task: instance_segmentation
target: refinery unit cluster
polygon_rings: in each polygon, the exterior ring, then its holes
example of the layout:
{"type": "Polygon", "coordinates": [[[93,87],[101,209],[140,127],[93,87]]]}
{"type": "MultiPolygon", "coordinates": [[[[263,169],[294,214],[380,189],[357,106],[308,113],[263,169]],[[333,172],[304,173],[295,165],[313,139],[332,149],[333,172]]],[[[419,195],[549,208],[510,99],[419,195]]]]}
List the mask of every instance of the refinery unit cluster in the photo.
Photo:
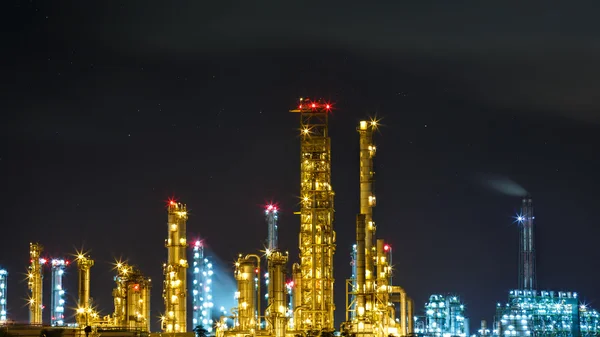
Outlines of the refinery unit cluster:
{"type": "MultiPolygon", "coordinates": [[[[537,290],[535,254],[533,203],[530,196],[523,197],[521,211],[516,219],[520,235],[519,266],[519,281],[517,289],[510,291],[507,303],[497,303],[495,320],[488,326],[483,320],[478,331],[470,332],[468,314],[458,294],[432,294],[424,307],[417,308],[403,287],[393,283],[392,246],[376,234],[374,181],[376,148],[373,137],[378,128],[377,120],[365,120],[358,123],[360,208],[356,214],[355,240],[350,255],[351,273],[345,283],[345,320],[337,328],[334,323],[334,294],[333,259],[336,248],[336,235],[334,229],[334,192],[331,182],[331,142],[328,130],[328,118],[333,105],[319,100],[300,99],[298,106],[290,111],[300,116],[300,165],[299,256],[290,266],[290,256],[278,242],[278,207],[268,204],[264,211],[267,230],[265,251],[239,254],[232,274],[238,286],[232,295],[237,305],[228,311],[213,300],[213,262],[205,253],[203,241],[188,243],[186,226],[188,218],[186,204],[169,200],[167,207],[166,260],[162,266],[163,270],[161,331],[152,334],[170,336],[213,335],[217,337],[245,337],[254,336],[277,337],[323,336],[376,337],[424,336],[439,337],[495,336],[499,337],[562,336],[600,336],[599,313],[580,302],[577,293],[537,290]]],[[[77,306],[66,316],[65,291],[62,276],[71,263],[66,259],[47,259],[43,257],[43,245],[31,242],[27,280],[29,292],[29,327],[41,329],[61,329],[62,334],[82,335],[137,336],[150,333],[150,294],[153,282],[136,267],[122,262],[116,262],[113,293],[114,311],[108,316],[100,315],[90,297],[90,278],[94,260],[86,253],[77,253],[74,262],[78,271],[77,306]],[[44,270],[49,267],[51,271],[50,322],[42,322],[44,270]]],[[[0,326],[14,326],[7,311],[7,271],[0,268],[0,326]]]]}

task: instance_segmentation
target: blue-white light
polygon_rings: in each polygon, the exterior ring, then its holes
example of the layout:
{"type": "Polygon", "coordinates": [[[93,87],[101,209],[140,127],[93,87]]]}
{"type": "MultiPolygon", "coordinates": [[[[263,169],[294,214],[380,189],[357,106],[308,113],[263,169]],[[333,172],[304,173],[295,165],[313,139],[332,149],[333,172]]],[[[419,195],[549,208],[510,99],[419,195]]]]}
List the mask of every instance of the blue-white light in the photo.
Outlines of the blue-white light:
{"type": "Polygon", "coordinates": [[[7,291],[7,280],[8,272],[4,269],[0,269],[0,324],[6,323],[7,319],[7,303],[6,299],[7,291]]]}
{"type": "Polygon", "coordinates": [[[193,248],[194,254],[193,253],[194,263],[192,292],[193,310],[193,317],[192,319],[193,325],[192,329],[201,324],[209,333],[213,331],[212,309],[213,305],[212,300],[212,291],[210,286],[207,286],[212,283],[211,277],[213,273],[212,269],[213,265],[208,258],[204,257],[204,248],[201,242],[197,241],[193,248]]]}

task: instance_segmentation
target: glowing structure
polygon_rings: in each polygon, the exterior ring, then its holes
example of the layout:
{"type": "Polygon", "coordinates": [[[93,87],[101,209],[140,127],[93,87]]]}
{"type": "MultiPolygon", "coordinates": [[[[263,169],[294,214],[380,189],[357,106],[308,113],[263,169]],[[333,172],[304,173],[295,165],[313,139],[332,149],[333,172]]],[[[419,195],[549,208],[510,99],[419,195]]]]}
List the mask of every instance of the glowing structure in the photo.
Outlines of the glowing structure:
{"type": "Polygon", "coordinates": [[[168,252],[168,260],[163,266],[163,272],[165,277],[163,288],[163,297],[165,305],[165,315],[162,319],[162,328],[164,332],[186,332],[187,326],[187,273],[188,263],[186,255],[186,222],[188,217],[185,205],[171,200],[168,205],[168,237],[164,242],[168,252]]]}
{"type": "Polygon", "coordinates": [[[285,277],[285,272],[288,260],[288,256],[287,251],[285,254],[280,251],[278,247],[277,222],[278,218],[278,210],[276,206],[268,205],[265,211],[268,228],[268,236],[266,253],[267,259],[267,272],[265,275],[265,282],[267,286],[267,292],[265,296],[268,300],[265,312],[265,318],[267,325],[267,330],[271,336],[278,337],[284,337],[288,328],[287,324],[289,313],[287,300],[287,296],[289,284],[286,284],[285,277]]]}
{"type": "Polygon", "coordinates": [[[413,321],[413,308],[412,301],[401,287],[392,285],[392,267],[391,263],[392,253],[391,246],[380,239],[375,240],[375,224],[373,220],[373,208],[377,202],[373,190],[374,175],[373,164],[376,148],[373,142],[373,132],[377,130],[378,124],[376,120],[369,121],[360,121],[358,128],[360,151],[360,212],[357,216],[356,225],[356,242],[352,250],[352,278],[346,283],[346,321],[341,328],[348,333],[376,336],[404,336],[412,333],[413,321]]]}
{"type": "Polygon", "coordinates": [[[42,325],[42,317],[43,305],[42,301],[43,297],[43,272],[42,267],[47,261],[41,257],[43,250],[43,246],[38,243],[30,243],[30,264],[28,272],[28,287],[30,291],[29,306],[30,319],[29,320],[30,324],[35,325],[42,325]]]}
{"type": "MultiPolygon", "coordinates": [[[[368,122],[366,121],[361,121],[358,126],[360,150],[360,214],[363,214],[365,218],[364,238],[364,270],[356,272],[364,273],[364,287],[369,290],[373,289],[374,275],[374,255],[373,242],[375,235],[375,224],[373,220],[373,209],[376,205],[376,198],[373,192],[374,173],[373,164],[373,159],[376,153],[376,147],[373,142],[373,133],[377,127],[377,121],[368,122]]],[[[358,254],[363,254],[360,250],[358,254]]]]}
{"type": "Polygon", "coordinates": [[[150,324],[151,320],[150,313],[150,302],[151,280],[143,275],[137,268],[119,262],[116,266],[117,274],[115,278],[116,287],[113,289],[114,311],[113,317],[115,326],[144,331],[150,331],[150,324]]]}
{"type": "Polygon", "coordinates": [[[579,302],[577,292],[567,292],[541,291],[535,289],[536,285],[535,254],[533,223],[533,210],[531,197],[527,196],[522,201],[521,214],[516,217],[520,228],[519,271],[519,289],[510,291],[508,301],[505,305],[497,303],[495,322],[492,334],[500,337],[516,336],[520,337],[583,336],[600,336],[600,318],[598,312],[579,302]]]}
{"type": "Polygon", "coordinates": [[[487,322],[486,320],[481,320],[481,323],[480,328],[477,333],[477,336],[482,337],[486,337],[491,335],[491,331],[488,329],[487,322]]]}
{"type": "Polygon", "coordinates": [[[193,325],[192,329],[201,324],[209,333],[213,331],[213,317],[212,312],[214,304],[212,301],[212,274],[213,276],[212,264],[204,254],[204,248],[201,241],[197,240],[195,243],[193,249],[193,274],[192,297],[193,308],[192,325],[193,325]]]}
{"type": "Polygon", "coordinates": [[[335,249],[335,233],[333,229],[334,213],[334,193],[331,186],[331,146],[328,131],[328,115],[331,109],[329,104],[307,99],[301,99],[298,108],[290,111],[300,113],[300,135],[301,139],[300,156],[301,166],[300,187],[301,209],[299,213],[301,218],[299,240],[300,264],[293,264],[294,288],[294,320],[293,324],[296,330],[306,331],[313,330],[327,330],[332,331],[334,327],[334,294],[333,257],[335,249]]]}
{"type": "Polygon", "coordinates": [[[266,219],[268,227],[267,249],[271,251],[278,249],[278,228],[277,224],[278,218],[278,210],[276,206],[272,205],[268,205],[265,210],[266,219]]]}
{"type": "Polygon", "coordinates": [[[63,288],[63,279],[66,266],[68,266],[69,262],[63,259],[51,259],[51,266],[52,289],[51,298],[51,326],[62,326],[66,323],[64,321],[65,317],[64,315],[65,303],[65,292],[63,288]]]}
{"type": "Polygon", "coordinates": [[[236,313],[235,315],[234,330],[236,334],[252,334],[260,329],[260,303],[259,299],[260,289],[260,283],[258,279],[260,272],[260,257],[254,254],[250,254],[243,256],[240,254],[235,264],[235,278],[237,282],[237,291],[235,296],[239,305],[235,309],[236,313]]]}
{"type": "Polygon", "coordinates": [[[469,325],[468,320],[465,316],[465,309],[459,298],[455,296],[431,295],[428,302],[425,306],[426,313],[425,320],[424,329],[420,329],[415,332],[428,336],[443,337],[458,336],[462,337],[469,336],[469,325]]]}
{"type": "Polygon", "coordinates": [[[519,263],[519,289],[528,290],[532,290],[536,289],[535,250],[533,224],[534,217],[533,212],[532,200],[530,196],[528,196],[522,199],[522,205],[521,214],[516,218],[520,226],[520,240],[519,263]]]}
{"type": "Polygon", "coordinates": [[[7,319],[7,280],[8,274],[7,270],[0,268],[0,324],[2,324],[6,323],[7,319]]]}
{"type": "Polygon", "coordinates": [[[78,271],[78,306],[76,314],[76,321],[79,326],[86,326],[90,324],[90,319],[95,318],[96,314],[93,310],[90,295],[90,280],[91,268],[93,267],[95,262],[89,256],[82,253],[78,253],[76,260],[78,271]]]}
{"type": "Polygon", "coordinates": [[[569,292],[540,291],[530,290],[514,290],[509,292],[509,302],[504,306],[497,304],[496,323],[496,329],[492,332],[497,336],[521,336],[525,337],[536,336],[571,336],[575,337],[582,336],[598,336],[600,332],[600,320],[598,312],[579,303],[577,293],[569,292]]]}
{"type": "Polygon", "coordinates": [[[357,279],[357,244],[353,244],[351,252],[351,258],[350,262],[351,268],[351,283],[350,288],[353,290],[351,295],[350,304],[349,311],[350,309],[350,320],[354,320],[356,317],[356,308],[357,296],[356,298],[358,286],[357,279]]]}
{"type": "MultiPolygon", "coordinates": [[[[278,229],[277,225],[278,215],[278,210],[276,206],[270,204],[265,207],[265,214],[267,225],[267,237],[266,252],[267,258],[270,254],[270,253],[278,249],[278,235],[277,233],[278,229]]],[[[268,289],[270,280],[269,279],[269,269],[267,266],[267,273],[264,274],[265,281],[265,285],[268,289]]],[[[268,291],[265,293],[265,297],[267,300],[267,306],[269,302],[270,291],[268,291]]]]}

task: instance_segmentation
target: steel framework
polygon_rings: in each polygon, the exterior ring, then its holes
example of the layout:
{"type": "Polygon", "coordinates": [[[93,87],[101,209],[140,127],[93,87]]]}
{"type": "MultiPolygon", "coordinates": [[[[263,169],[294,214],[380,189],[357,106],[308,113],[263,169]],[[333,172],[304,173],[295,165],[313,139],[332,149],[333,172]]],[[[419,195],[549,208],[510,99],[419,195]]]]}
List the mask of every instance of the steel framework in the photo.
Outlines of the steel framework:
{"type": "Polygon", "coordinates": [[[326,103],[301,98],[298,108],[290,111],[300,113],[300,135],[301,139],[300,154],[301,169],[300,184],[301,209],[299,213],[301,218],[299,240],[300,264],[295,266],[295,275],[301,277],[300,282],[295,281],[295,287],[294,300],[296,304],[294,319],[295,329],[304,331],[313,330],[334,330],[334,313],[335,309],[333,291],[334,280],[333,271],[333,257],[335,249],[335,233],[333,229],[334,207],[334,193],[331,186],[331,146],[328,131],[328,116],[331,106],[326,103]]]}

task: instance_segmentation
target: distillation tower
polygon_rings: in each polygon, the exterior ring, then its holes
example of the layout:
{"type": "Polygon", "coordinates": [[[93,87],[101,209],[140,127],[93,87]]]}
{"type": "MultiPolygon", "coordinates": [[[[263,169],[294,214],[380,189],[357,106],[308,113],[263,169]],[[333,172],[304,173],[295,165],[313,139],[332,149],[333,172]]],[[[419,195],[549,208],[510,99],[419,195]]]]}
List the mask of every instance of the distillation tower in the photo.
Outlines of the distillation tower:
{"type": "Polygon", "coordinates": [[[0,268],[0,325],[6,323],[7,319],[7,281],[8,273],[6,269],[0,268]]]}
{"type": "Polygon", "coordinates": [[[376,200],[373,190],[374,174],[373,161],[376,151],[376,147],[373,142],[373,134],[378,125],[376,120],[369,121],[360,121],[358,128],[360,151],[360,212],[357,216],[356,225],[356,243],[353,247],[352,254],[352,279],[347,281],[347,290],[346,321],[341,329],[349,333],[376,336],[404,336],[412,333],[413,306],[412,301],[401,287],[392,285],[391,247],[380,239],[375,239],[375,223],[373,219],[373,208],[376,204],[376,200]]]}
{"type": "Polygon", "coordinates": [[[333,228],[334,216],[334,194],[331,184],[331,145],[328,130],[328,115],[331,109],[330,104],[301,98],[299,106],[290,112],[300,113],[300,135],[301,139],[300,150],[301,173],[300,180],[300,228],[299,241],[300,263],[295,263],[292,268],[294,286],[293,293],[293,325],[295,330],[304,331],[334,331],[334,291],[333,258],[335,250],[335,233],[333,228]]]}
{"type": "Polygon", "coordinates": [[[35,325],[42,325],[42,317],[43,305],[42,301],[43,297],[43,266],[47,260],[40,258],[43,251],[43,246],[38,243],[30,243],[30,264],[28,272],[28,287],[30,291],[29,306],[30,319],[29,320],[30,324],[35,325]]]}
{"type": "Polygon", "coordinates": [[[163,264],[164,281],[163,290],[163,297],[165,305],[165,314],[162,320],[162,331],[171,333],[186,332],[187,326],[187,273],[188,263],[186,255],[187,242],[186,241],[186,222],[188,217],[185,205],[171,200],[168,205],[168,238],[164,241],[168,252],[168,258],[167,263],[163,264]]]}
{"type": "Polygon", "coordinates": [[[63,280],[65,268],[70,263],[66,260],[62,259],[51,259],[51,266],[52,289],[51,298],[51,326],[62,326],[66,323],[64,321],[65,317],[64,314],[65,302],[64,298],[65,296],[65,292],[63,288],[63,280]]]}
{"type": "MultiPolygon", "coordinates": [[[[277,231],[278,211],[276,206],[271,204],[266,206],[265,211],[265,217],[267,224],[267,233],[266,250],[266,254],[268,257],[270,253],[278,248],[278,236],[277,231]]],[[[269,283],[269,277],[268,266],[267,271],[264,275],[265,281],[265,285],[268,289],[269,283]]],[[[265,297],[268,303],[269,296],[269,292],[267,290],[265,297]]]]}
{"type": "Polygon", "coordinates": [[[245,255],[239,254],[237,261],[235,263],[234,277],[237,282],[237,290],[235,297],[238,306],[232,309],[233,326],[228,330],[226,321],[227,317],[222,316],[218,323],[216,337],[227,336],[239,336],[256,335],[261,329],[260,300],[260,284],[259,280],[261,259],[257,254],[251,254],[245,255]]]}
{"type": "Polygon", "coordinates": [[[76,262],[78,270],[78,306],[76,314],[76,321],[79,326],[89,326],[91,318],[95,318],[95,314],[93,311],[90,295],[90,279],[91,269],[94,265],[95,262],[89,256],[79,252],[76,259],[76,262]]]}
{"type": "Polygon", "coordinates": [[[269,335],[277,337],[284,337],[287,330],[288,315],[287,290],[286,286],[285,273],[288,260],[288,254],[280,251],[278,245],[277,225],[278,215],[278,210],[276,206],[268,205],[265,211],[268,230],[267,251],[266,249],[267,263],[267,271],[266,275],[267,291],[267,307],[265,311],[265,318],[269,335]]]}
{"type": "Polygon", "coordinates": [[[212,300],[212,285],[213,265],[205,255],[203,243],[199,240],[195,242],[193,249],[193,270],[192,293],[193,315],[192,320],[193,329],[201,324],[211,334],[213,326],[212,312],[214,304],[212,300]]]}
{"type": "Polygon", "coordinates": [[[115,326],[144,331],[150,331],[150,325],[151,321],[150,312],[150,300],[151,280],[145,276],[135,267],[120,262],[116,264],[117,273],[115,280],[116,286],[113,290],[114,308],[115,310],[113,316],[115,326]]]}

